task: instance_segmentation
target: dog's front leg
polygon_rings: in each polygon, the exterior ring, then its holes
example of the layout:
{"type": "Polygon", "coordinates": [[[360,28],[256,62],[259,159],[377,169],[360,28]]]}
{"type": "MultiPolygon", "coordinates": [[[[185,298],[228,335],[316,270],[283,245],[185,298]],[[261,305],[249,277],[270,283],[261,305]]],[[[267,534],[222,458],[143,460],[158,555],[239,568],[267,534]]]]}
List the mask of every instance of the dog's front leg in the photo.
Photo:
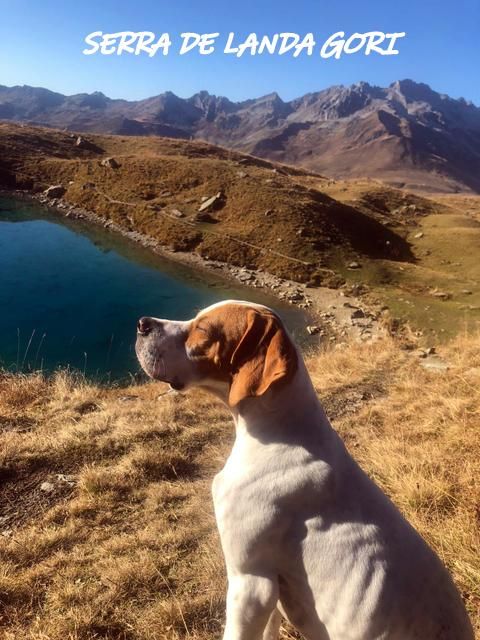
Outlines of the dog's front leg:
{"type": "Polygon", "coordinates": [[[269,623],[278,601],[278,585],[276,577],[261,576],[248,574],[229,575],[226,622],[223,640],[273,640],[272,627],[269,623]]]}

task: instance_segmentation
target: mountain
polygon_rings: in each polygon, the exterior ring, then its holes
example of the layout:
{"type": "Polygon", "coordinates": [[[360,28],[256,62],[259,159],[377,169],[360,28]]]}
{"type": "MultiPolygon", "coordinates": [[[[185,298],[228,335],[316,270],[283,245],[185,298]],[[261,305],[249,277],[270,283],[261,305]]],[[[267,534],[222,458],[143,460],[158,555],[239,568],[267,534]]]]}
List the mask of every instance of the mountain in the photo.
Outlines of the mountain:
{"type": "Polygon", "coordinates": [[[384,89],[361,82],[348,87],[336,86],[286,102],[276,93],[238,103],[202,91],[185,100],[169,92],[140,101],[112,100],[100,92],[67,96],[44,89],[26,86],[0,87],[0,119],[37,124],[77,131],[131,135],[158,135],[176,138],[196,138],[272,160],[299,166],[339,178],[368,176],[381,179],[393,185],[427,190],[480,192],[480,108],[462,99],[454,99],[436,92],[425,84],[403,79],[384,89]]]}

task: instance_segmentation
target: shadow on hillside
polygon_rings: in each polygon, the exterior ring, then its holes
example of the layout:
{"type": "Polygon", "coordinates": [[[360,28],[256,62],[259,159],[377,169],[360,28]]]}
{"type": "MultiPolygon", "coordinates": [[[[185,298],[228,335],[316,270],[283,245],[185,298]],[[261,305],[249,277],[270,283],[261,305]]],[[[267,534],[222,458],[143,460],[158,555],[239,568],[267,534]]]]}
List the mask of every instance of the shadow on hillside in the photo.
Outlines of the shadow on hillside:
{"type": "Polygon", "coordinates": [[[384,259],[398,261],[415,262],[415,257],[408,242],[398,234],[384,224],[353,207],[339,202],[320,192],[309,192],[314,201],[321,205],[323,210],[327,208],[329,222],[340,237],[349,244],[352,249],[374,259],[384,259]]]}

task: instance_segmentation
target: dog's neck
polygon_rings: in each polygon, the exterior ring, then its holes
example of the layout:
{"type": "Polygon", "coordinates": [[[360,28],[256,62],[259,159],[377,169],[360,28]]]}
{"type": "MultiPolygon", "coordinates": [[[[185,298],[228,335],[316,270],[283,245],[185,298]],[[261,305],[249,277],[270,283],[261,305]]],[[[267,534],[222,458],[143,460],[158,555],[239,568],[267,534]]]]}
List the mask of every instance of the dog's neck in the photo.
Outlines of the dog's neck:
{"type": "Polygon", "coordinates": [[[318,434],[318,430],[329,431],[331,428],[319,401],[309,375],[304,364],[303,359],[299,358],[299,366],[292,380],[286,385],[273,386],[263,396],[252,398],[247,398],[231,410],[235,422],[237,437],[243,436],[256,438],[262,441],[280,441],[291,442],[297,439],[308,439],[310,435],[303,433],[307,430],[312,431],[312,427],[318,434]]]}

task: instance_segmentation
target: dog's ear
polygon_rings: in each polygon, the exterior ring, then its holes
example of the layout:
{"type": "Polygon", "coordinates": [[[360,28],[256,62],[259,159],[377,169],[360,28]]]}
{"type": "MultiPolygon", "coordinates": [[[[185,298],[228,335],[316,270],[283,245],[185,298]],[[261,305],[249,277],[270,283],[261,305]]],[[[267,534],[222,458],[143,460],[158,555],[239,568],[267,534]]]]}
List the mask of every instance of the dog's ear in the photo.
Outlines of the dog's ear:
{"type": "Polygon", "coordinates": [[[247,316],[247,326],[244,333],[232,354],[230,362],[232,372],[232,381],[229,394],[229,406],[234,406],[247,397],[261,396],[268,390],[273,383],[290,378],[295,373],[297,366],[297,356],[295,348],[280,321],[274,314],[249,309],[247,316]]]}

